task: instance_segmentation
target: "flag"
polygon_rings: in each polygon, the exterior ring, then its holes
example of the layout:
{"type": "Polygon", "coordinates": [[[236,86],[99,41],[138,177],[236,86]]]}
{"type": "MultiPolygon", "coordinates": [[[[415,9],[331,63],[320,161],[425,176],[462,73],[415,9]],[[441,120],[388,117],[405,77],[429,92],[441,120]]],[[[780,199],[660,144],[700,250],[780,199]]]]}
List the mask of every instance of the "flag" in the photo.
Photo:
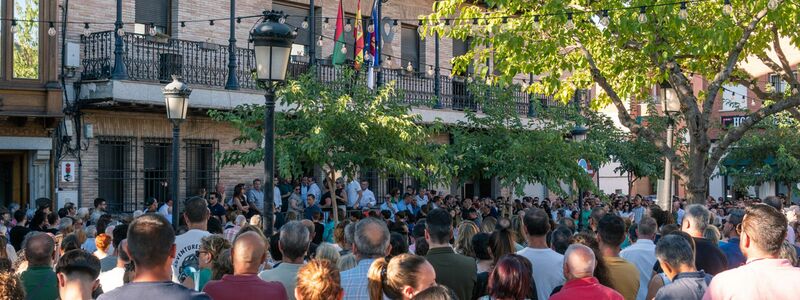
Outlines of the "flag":
{"type": "Polygon", "coordinates": [[[342,48],[346,48],[345,44],[344,29],[344,22],[342,4],[342,0],[340,0],[339,4],[335,30],[334,39],[335,44],[332,56],[332,63],[335,65],[339,65],[344,63],[346,55],[346,53],[342,53],[342,48]]]}
{"type": "Polygon", "coordinates": [[[371,15],[371,26],[373,27],[373,31],[366,36],[368,40],[369,47],[367,47],[367,51],[369,51],[371,58],[367,80],[368,87],[372,89],[375,84],[375,74],[374,69],[379,67],[380,61],[379,52],[381,35],[380,32],[380,20],[378,12],[378,2],[383,0],[374,0],[371,15]]]}
{"type": "Polygon", "coordinates": [[[361,65],[364,60],[364,41],[362,25],[362,17],[361,13],[360,0],[358,0],[357,9],[353,34],[355,43],[353,51],[354,51],[354,59],[355,63],[354,66],[355,70],[360,70],[361,65]]]}

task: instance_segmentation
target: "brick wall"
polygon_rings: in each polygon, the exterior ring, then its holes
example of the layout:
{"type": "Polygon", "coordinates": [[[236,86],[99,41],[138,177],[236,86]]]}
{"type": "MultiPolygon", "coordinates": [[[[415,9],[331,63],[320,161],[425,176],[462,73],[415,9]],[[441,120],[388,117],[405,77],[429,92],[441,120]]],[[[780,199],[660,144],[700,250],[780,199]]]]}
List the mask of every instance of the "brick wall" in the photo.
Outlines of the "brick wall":
{"type": "MultiPolygon", "coordinates": [[[[114,112],[98,110],[84,110],[85,115],[84,122],[93,124],[94,128],[95,139],[91,140],[82,155],[83,172],[81,177],[82,181],[82,205],[91,206],[93,200],[98,194],[98,137],[107,136],[135,137],[137,147],[135,165],[137,170],[143,170],[143,155],[142,147],[144,138],[172,138],[171,125],[160,113],[142,113],[114,112]]],[[[202,116],[190,116],[181,126],[181,139],[191,139],[214,140],[218,141],[220,151],[235,149],[247,149],[253,145],[246,145],[233,144],[232,140],[238,133],[235,129],[225,124],[219,123],[202,116]]],[[[236,183],[250,183],[255,177],[263,178],[263,165],[259,165],[243,167],[239,166],[231,166],[219,169],[219,181],[226,185],[226,189],[230,192],[236,183]]],[[[144,199],[143,188],[143,179],[138,179],[135,199],[141,203],[144,199]]],[[[186,172],[185,150],[181,148],[179,167],[181,174],[186,172]]],[[[185,196],[184,175],[180,179],[180,198],[185,196]]],[[[70,183],[59,186],[66,190],[77,189],[77,183],[70,183]]],[[[142,172],[137,172],[137,177],[143,177],[142,172]]]]}

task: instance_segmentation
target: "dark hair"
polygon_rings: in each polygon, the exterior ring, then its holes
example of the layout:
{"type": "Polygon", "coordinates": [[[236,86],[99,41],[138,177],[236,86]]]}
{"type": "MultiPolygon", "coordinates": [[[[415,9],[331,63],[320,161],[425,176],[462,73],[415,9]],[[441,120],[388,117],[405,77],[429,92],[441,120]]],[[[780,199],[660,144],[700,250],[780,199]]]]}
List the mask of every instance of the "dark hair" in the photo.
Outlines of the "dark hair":
{"type": "MultiPolygon", "coordinates": [[[[113,235],[112,240],[112,244],[114,248],[114,249],[118,249],[119,245],[120,245],[121,241],[127,238],[127,233],[129,225],[127,224],[121,224],[116,226],[115,226],[113,231],[112,234],[113,235]]],[[[120,252],[120,253],[125,251],[117,251],[120,252]]]]}
{"type": "Polygon", "coordinates": [[[452,219],[449,213],[442,209],[435,209],[429,213],[426,220],[426,228],[430,236],[430,238],[433,242],[443,244],[449,242],[452,234],[452,219]]]}
{"type": "Polygon", "coordinates": [[[474,255],[476,259],[481,260],[488,260],[492,259],[492,258],[488,250],[489,246],[489,242],[490,234],[481,232],[474,235],[471,241],[474,255]]]}
{"type": "Polygon", "coordinates": [[[96,208],[104,202],[106,202],[106,200],[102,198],[95,198],[93,203],[95,208],[96,208]]]}
{"type": "Polygon", "coordinates": [[[544,210],[536,208],[532,208],[527,210],[525,214],[523,219],[523,223],[526,229],[528,235],[532,235],[539,236],[546,235],[550,231],[550,227],[549,216],[544,210]]]}
{"type": "Polygon", "coordinates": [[[504,229],[496,230],[492,232],[489,238],[488,244],[490,249],[491,249],[495,264],[497,264],[499,259],[507,254],[511,254],[515,253],[515,244],[514,239],[512,233],[509,229],[505,228],[504,229]]]}
{"type": "Polygon", "coordinates": [[[44,222],[47,218],[47,216],[44,211],[40,210],[37,210],[34,214],[34,215],[29,225],[30,225],[31,228],[35,228],[39,229],[44,222]]]}
{"type": "Polygon", "coordinates": [[[532,269],[530,261],[526,258],[513,253],[501,257],[489,277],[487,289],[487,293],[491,298],[516,299],[524,299],[529,297],[531,293],[532,283],[532,269]]]}
{"type": "Polygon", "coordinates": [[[47,265],[50,261],[54,252],[55,242],[52,237],[44,233],[39,232],[35,232],[27,235],[24,245],[24,253],[28,261],[30,266],[47,265]]]}
{"type": "Polygon", "coordinates": [[[424,256],[428,254],[427,253],[429,249],[429,245],[427,241],[424,237],[420,237],[415,240],[415,251],[414,251],[416,255],[424,256]]]}
{"type": "Polygon", "coordinates": [[[184,214],[189,222],[196,223],[206,222],[206,218],[208,217],[209,213],[207,201],[203,197],[195,196],[185,201],[184,214]]]}
{"type": "Polygon", "coordinates": [[[209,193],[209,196],[213,195],[218,201],[219,202],[221,202],[223,199],[222,200],[220,194],[214,191],[213,191],[209,193]]]}
{"type": "Polygon", "coordinates": [[[602,254],[599,249],[599,246],[597,240],[593,234],[589,232],[580,232],[571,237],[571,244],[580,244],[586,246],[590,248],[594,254],[596,258],[596,266],[593,275],[598,279],[599,283],[605,286],[612,286],[608,268],[602,258],[602,254]]]}
{"type": "Polygon", "coordinates": [[[130,225],[128,231],[128,253],[131,259],[135,264],[137,268],[146,267],[153,267],[164,263],[169,257],[171,249],[175,241],[175,233],[172,227],[166,219],[161,214],[145,214],[135,219],[130,225]]]}
{"type": "Polygon", "coordinates": [[[618,246],[624,241],[625,237],[625,224],[621,217],[617,216],[613,214],[607,214],[601,218],[598,225],[598,235],[600,239],[605,243],[609,244],[613,246],[618,246]]]}
{"type": "Polygon", "coordinates": [[[552,233],[551,238],[551,243],[553,250],[563,255],[566,251],[570,244],[570,239],[573,233],[573,231],[567,226],[562,225],[557,227],[552,233]]]}
{"type": "Polygon", "coordinates": [[[95,256],[81,249],[67,251],[59,260],[56,269],[56,273],[62,273],[68,276],[70,276],[76,273],[80,273],[83,275],[87,275],[93,280],[97,279],[101,270],[100,260],[95,256]]]}
{"type": "Polygon", "coordinates": [[[107,227],[110,223],[112,220],[112,216],[108,214],[102,214],[98,219],[96,225],[97,234],[104,233],[107,227]]]}
{"type": "Polygon", "coordinates": [[[763,204],[767,204],[767,205],[771,206],[780,212],[783,208],[783,202],[780,198],[773,196],[768,196],[763,200],[763,204]]]}
{"type": "Polygon", "coordinates": [[[269,252],[273,260],[278,261],[282,261],[283,259],[283,255],[279,248],[280,235],[279,232],[269,238],[269,248],[274,250],[269,252]]]}
{"type": "Polygon", "coordinates": [[[76,234],[67,234],[62,240],[60,244],[60,250],[65,253],[70,251],[75,250],[81,249],[81,244],[76,234]]]}
{"type": "Polygon", "coordinates": [[[407,240],[404,236],[397,232],[391,232],[390,237],[391,250],[390,255],[392,257],[399,255],[403,253],[408,253],[409,247],[407,240]]]}
{"type": "Polygon", "coordinates": [[[442,285],[434,285],[416,294],[411,300],[459,300],[458,296],[451,289],[446,286],[442,285]]]}
{"type": "Polygon", "coordinates": [[[24,210],[20,209],[16,211],[15,211],[13,215],[14,218],[17,223],[21,223],[26,217],[26,213],[24,210]]]}
{"type": "Polygon", "coordinates": [[[418,219],[418,221],[414,226],[411,233],[412,237],[416,238],[420,238],[420,237],[424,238],[425,234],[426,225],[425,220],[419,221],[418,219]]]}
{"type": "Polygon", "coordinates": [[[755,204],[746,208],[746,214],[742,226],[742,232],[747,234],[758,248],[768,253],[776,255],[780,253],[783,242],[787,233],[787,220],[784,214],[783,214],[773,207],[766,204],[755,204]]]}
{"type": "Polygon", "coordinates": [[[233,190],[233,197],[235,197],[239,196],[239,197],[243,196],[243,190],[245,186],[244,184],[240,183],[236,185],[235,186],[233,190]]]}
{"type": "Polygon", "coordinates": [[[223,230],[222,225],[219,219],[215,218],[209,218],[207,222],[207,231],[212,234],[223,234],[223,230]]]}

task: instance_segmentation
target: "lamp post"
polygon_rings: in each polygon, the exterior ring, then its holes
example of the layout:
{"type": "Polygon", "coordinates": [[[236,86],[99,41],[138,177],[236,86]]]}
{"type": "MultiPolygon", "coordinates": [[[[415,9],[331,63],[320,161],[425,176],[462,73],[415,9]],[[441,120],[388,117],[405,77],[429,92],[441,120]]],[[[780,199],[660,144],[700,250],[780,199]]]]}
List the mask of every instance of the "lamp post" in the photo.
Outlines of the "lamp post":
{"type": "Polygon", "coordinates": [[[122,15],[122,0],[116,0],[116,12],[115,29],[113,34],[115,38],[114,47],[114,65],[112,73],[112,79],[117,80],[124,80],[128,79],[126,67],[123,60],[124,48],[124,43],[122,33],[124,34],[123,28],[122,15]]]}
{"type": "Polygon", "coordinates": [[[263,21],[255,26],[250,33],[251,40],[254,44],[257,80],[265,86],[264,147],[265,197],[263,210],[264,216],[264,232],[267,237],[272,236],[272,231],[274,212],[274,199],[268,199],[274,189],[274,126],[275,92],[277,85],[284,81],[290,57],[292,43],[296,36],[296,32],[288,26],[279,22],[281,18],[286,16],[282,12],[274,11],[265,11],[263,21]]]}
{"type": "Polygon", "coordinates": [[[172,170],[170,186],[170,196],[173,202],[172,213],[172,226],[177,230],[179,224],[180,206],[181,201],[178,200],[179,160],[179,139],[180,123],[185,120],[188,112],[189,97],[191,93],[191,89],[185,83],[180,80],[179,76],[173,75],[173,81],[163,88],[167,117],[171,121],[173,125],[172,158],[172,170]]]}
{"type": "MultiPolygon", "coordinates": [[[[680,102],[675,90],[668,82],[662,82],[659,87],[658,91],[662,106],[662,110],[667,119],[667,123],[666,142],[668,147],[672,148],[673,144],[673,134],[674,120],[671,115],[680,111],[680,102]]],[[[664,179],[664,190],[661,194],[661,197],[658,204],[665,210],[671,212],[672,208],[671,202],[672,196],[672,166],[671,161],[667,158],[665,158],[664,179]]]]}
{"type": "MultiPolygon", "coordinates": [[[[575,142],[582,142],[587,138],[588,128],[587,128],[580,124],[577,124],[571,131],[572,140],[575,142]]],[[[582,216],[583,206],[583,191],[578,186],[578,197],[577,201],[579,213],[578,218],[578,229],[580,230],[583,226],[583,220],[582,216]]]]}

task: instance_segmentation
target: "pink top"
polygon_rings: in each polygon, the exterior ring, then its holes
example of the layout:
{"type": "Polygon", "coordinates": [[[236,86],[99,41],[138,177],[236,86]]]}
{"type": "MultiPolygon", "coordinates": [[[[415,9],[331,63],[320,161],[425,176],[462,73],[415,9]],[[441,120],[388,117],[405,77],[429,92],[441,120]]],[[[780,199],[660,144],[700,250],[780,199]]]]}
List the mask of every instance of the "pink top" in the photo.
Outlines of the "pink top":
{"type": "Polygon", "coordinates": [[[748,261],[745,265],[717,274],[711,282],[704,295],[703,300],[732,299],[796,299],[800,293],[800,268],[793,267],[787,259],[755,259],[748,261]]]}

